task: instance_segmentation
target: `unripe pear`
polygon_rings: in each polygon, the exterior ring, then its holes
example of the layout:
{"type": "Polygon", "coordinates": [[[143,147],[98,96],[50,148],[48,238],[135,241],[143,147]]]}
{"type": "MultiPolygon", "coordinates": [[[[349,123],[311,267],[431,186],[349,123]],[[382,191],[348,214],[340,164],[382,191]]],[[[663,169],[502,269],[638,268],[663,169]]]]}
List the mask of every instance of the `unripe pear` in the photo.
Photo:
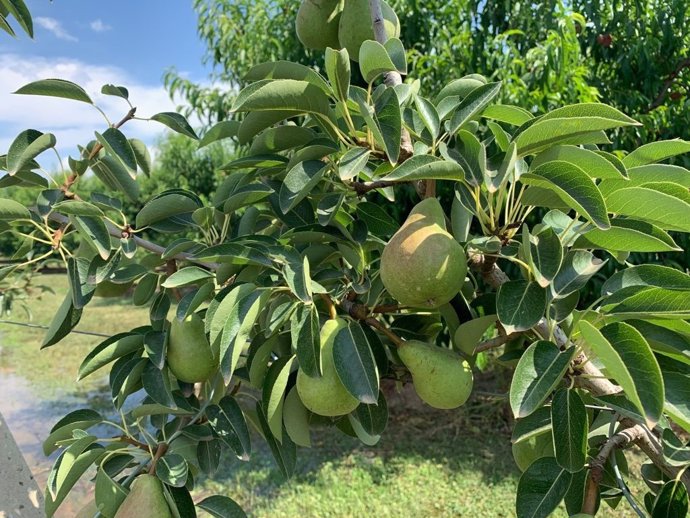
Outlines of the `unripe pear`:
{"type": "Polygon", "coordinates": [[[328,47],[339,48],[338,30],[342,7],[341,0],[302,0],[296,18],[296,32],[299,40],[306,48],[320,50],[324,50],[328,47]]]}
{"type": "Polygon", "coordinates": [[[114,518],[138,518],[142,517],[153,518],[172,518],[172,514],[165,499],[162,484],[158,478],[152,475],[144,474],[136,478],[132,484],[130,492],[120,506],[114,518]]]}
{"type": "MultiPolygon", "coordinates": [[[[369,0],[346,0],[344,8],[340,19],[338,35],[340,46],[347,49],[350,57],[353,61],[358,61],[360,47],[365,40],[376,40],[371,19],[369,0]]],[[[400,23],[395,12],[385,1],[381,1],[381,6],[386,34],[390,38],[397,38],[400,34],[400,23]]]]}
{"type": "Polygon", "coordinates": [[[519,469],[524,472],[533,462],[542,457],[550,457],[554,456],[554,449],[551,431],[548,430],[542,433],[530,436],[517,442],[512,444],[512,451],[514,459],[519,469]]]}
{"type": "Polygon", "coordinates": [[[310,377],[300,369],[297,375],[296,383],[297,391],[305,407],[314,413],[324,416],[338,416],[350,413],[358,406],[359,401],[350,394],[344,386],[337,374],[333,357],[333,350],[335,338],[338,332],[348,325],[344,319],[330,319],[323,325],[320,335],[321,346],[322,376],[318,378],[310,377]]]}
{"type": "Polygon", "coordinates": [[[410,340],[402,343],[397,350],[399,357],[411,373],[415,390],[421,399],[434,408],[443,409],[453,409],[465,404],[472,390],[473,384],[473,376],[469,364],[456,353],[447,349],[435,346],[416,340],[410,340]]]}
{"type": "Polygon", "coordinates": [[[174,317],[170,328],[167,352],[167,362],[171,371],[179,380],[190,383],[202,382],[207,380],[219,367],[219,351],[213,350],[205,334],[203,321],[197,314],[193,314],[181,321],[174,317]]]}
{"type": "Polygon", "coordinates": [[[380,272],[382,282],[389,293],[403,305],[414,307],[435,309],[450,301],[460,290],[464,282],[467,271],[467,262],[464,250],[451,234],[446,231],[445,216],[440,204],[435,198],[427,198],[415,206],[404,223],[385,247],[381,257],[380,272]]]}

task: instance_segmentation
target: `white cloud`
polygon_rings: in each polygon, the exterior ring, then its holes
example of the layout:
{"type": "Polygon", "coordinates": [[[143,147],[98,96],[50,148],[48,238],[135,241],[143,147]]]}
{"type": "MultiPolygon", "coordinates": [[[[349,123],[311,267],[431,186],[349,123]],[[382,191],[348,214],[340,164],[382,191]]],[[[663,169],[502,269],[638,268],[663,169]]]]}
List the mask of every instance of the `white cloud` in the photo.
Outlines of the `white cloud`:
{"type": "MultiPolygon", "coordinates": [[[[73,58],[48,59],[39,57],[13,54],[0,55],[0,107],[0,154],[4,154],[15,137],[22,131],[29,128],[56,134],[57,148],[64,161],[68,155],[78,156],[77,145],[84,145],[94,138],[94,131],[102,132],[107,126],[103,117],[94,107],[85,103],[70,100],[39,96],[12,95],[11,93],[27,83],[41,79],[54,78],[69,80],[82,86],[94,101],[107,115],[111,122],[117,122],[130,108],[123,99],[99,94],[103,84],[122,85],[128,87],[130,100],[137,108],[137,116],[148,117],[158,112],[175,110],[175,104],[161,85],[142,84],[122,70],[114,66],[87,63],[73,58]]],[[[165,128],[156,122],[132,120],[122,129],[128,137],[136,137],[151,145],[165,128]]],[[[55,169],[58,164],[54,155],[46,153],[38,159],[45,169],[55,169]]]]}
{"type": "Polygon", "coordinates": [[[110,30],[112,27],[106,24],[100,19],[96,19],[90,23],[90,28],[95,32],[104,32],[110,30]]]}
{"type": "Polygon", "coordinates": [[[61,23],[57,20],[53,18],[45,17],[36,17],[35,20],[36,24],[52,33],[56,38],[68,41],[76,42],[78,39],[66,31],[63,27],[61,23]]]}

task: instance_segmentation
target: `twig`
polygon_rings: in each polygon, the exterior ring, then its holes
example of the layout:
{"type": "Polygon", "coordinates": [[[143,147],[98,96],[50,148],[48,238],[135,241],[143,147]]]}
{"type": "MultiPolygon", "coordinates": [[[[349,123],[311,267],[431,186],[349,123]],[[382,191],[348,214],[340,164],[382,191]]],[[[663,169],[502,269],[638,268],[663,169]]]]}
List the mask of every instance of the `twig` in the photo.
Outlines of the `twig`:
{"type": "Polygon", "coordinates": [[[147,454],[150,450],[148,445],[125,435],[121,435],[116,438],[121,442],[127,443],[132,445],[147,452],[147,454]]]}
{"type": "Polygon", "coordinates": [[[149,475],[155,474],[156,465],[160,458],[164,456],[168,449],[168,443],[164,442],[159,443],[151,464],[149,468],[149,475]]]}
{"type": "Polygon", "coordinates": [[[367,318],[363,321],[370,326],[378,330],[384,334],[398,347],[404,344],[404,340],[389,329],[376,319],[372,317],[367,318]]]}
{"type": "Polygon", "coordinates": [[[513,332],[515,333],[505,334],[483,342],[477,345],[474,352],[477,353],[486,351],[495,348],[499,347],[516,338],[525,333],[522,332],[513,332]]]}
{"type": "Polygon", "coordinates": [[[667,95],[669,89],[682,70],[690,67],[690,58],[686,58],[681,60],[675,70],[671,72],[664,82],[658,95],[646,110],[647,113],[659,107],[664,101],[667,95]]]}
{"type": "Polygon", "coordinates": [[[358,196],[362,196],[372,190],[393,186],[408,183],[403,181],[374,181],[372,182],[353,182],[351,185],[353,189],[354,189],[358,196]]]}
{"type": "Polygon", "coordinates": [[[329,318],[332,319],[336,319],[337,317],[337,311],[335,306],[330,296],[324,293],[321,293],[320,296],[322,300],[323,300],[327,307],[329,312],[329,318]]]}
{"type": "Polygon", "coordinates": [[[402,310],[408,308],[402,305],[396,304],[386,304],[384,305],[375,306],[372,310],[371,308],[371,313],[379,314],[390,313],[394,313],[402,310]]]}

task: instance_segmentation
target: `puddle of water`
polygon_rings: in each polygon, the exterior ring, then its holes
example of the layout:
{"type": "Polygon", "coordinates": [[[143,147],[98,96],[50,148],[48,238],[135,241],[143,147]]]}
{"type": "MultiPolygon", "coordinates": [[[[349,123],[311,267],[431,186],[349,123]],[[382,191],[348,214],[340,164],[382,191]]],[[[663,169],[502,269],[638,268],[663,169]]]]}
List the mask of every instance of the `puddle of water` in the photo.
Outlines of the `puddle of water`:
{"type": "MultiPolygon", "coordinates": [[[[48,401],[42,399],[40,394],[35,391],[25,379],[3,369],[0,373],[0,392],[3,396],[0,400],[0,410],[40,488],[44,490],[51,466],[57,456],[57,452],[48,458],[43,455],[42,444],[54,424],[68,412],[87,406],[86,395],[82,398],[67,394],[58,396],[58,400],[48,401]]],[[[55,515],[56,518],[72,518],[83,505],[90,500],[92,488],[88,474],[77,483],[69,496],[55,515]]]]}

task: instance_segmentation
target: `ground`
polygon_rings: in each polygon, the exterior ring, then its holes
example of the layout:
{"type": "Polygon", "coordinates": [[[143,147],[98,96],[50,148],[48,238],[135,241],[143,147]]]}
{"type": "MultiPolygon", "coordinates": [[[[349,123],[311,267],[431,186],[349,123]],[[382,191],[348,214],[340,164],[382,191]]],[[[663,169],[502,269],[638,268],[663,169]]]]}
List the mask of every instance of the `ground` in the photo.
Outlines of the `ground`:
{"type": "MultiPolygon", "coordinates": [[[[251,462],[242,463],[226,455],[221,468],[213,480],[203,480],[198,496],[213,492],[225,494],[237,500],[253,517],[359,517],[363,516],[400,517],[514,517],[515,488],[520,475],[512,460],[505,409],[501,404],[474,397],[467,406],[452,412],[435,411],[418,402],[409,386],[401,393],[390,390],[389,404],[391,413],[388,429],[376,447],[366,447],[335,430],[318,430],[313,437],[313,450],[300,449],[296,476],[286,483],[277,469],[265,444],[255,435],[251,462]]],[[[40,442],[60,415],[81,406],[91,405],[108,412],[108,399],[103,389],[106,379],[96,375],[80,383],[75,382],[78,366],[83,358],[101,339],[93,336],[73,335],[55,346],[39,352],[43,331],[0,323],[0,388],[5,396],[0,407],[40,483],[45,482],[51,461],[41,457],[40,442]]],[[[78,329],[107,334],[129,329],[147,321],[147,311],[129,305],[125,299],[96,299],[86,309],[78,329]]],[[[63,276],[43,276],[39,282],[50,286],[55,292],[30,301],[34,324],[47,324],[65,294],[66,282],[63,276]]],[[[598,516],[626,518],[636,516],[623,502],[617,510],[603,509],[598,516]]],[[[89,486],[84,482],[74,500],[66,505],[60,516],[70,517],[89,486]]],[[[640,457],[628,454],[633,472],[639,467],[640,457]]],[[[26,317],[18,312],[6,318],[25,321],[26,317]]],[[[639,479],[631,482],[636,489],[641,487],[639,479]]],[[[555,516],[564,517],[566,512],[560,510],[555,516]]]]}

